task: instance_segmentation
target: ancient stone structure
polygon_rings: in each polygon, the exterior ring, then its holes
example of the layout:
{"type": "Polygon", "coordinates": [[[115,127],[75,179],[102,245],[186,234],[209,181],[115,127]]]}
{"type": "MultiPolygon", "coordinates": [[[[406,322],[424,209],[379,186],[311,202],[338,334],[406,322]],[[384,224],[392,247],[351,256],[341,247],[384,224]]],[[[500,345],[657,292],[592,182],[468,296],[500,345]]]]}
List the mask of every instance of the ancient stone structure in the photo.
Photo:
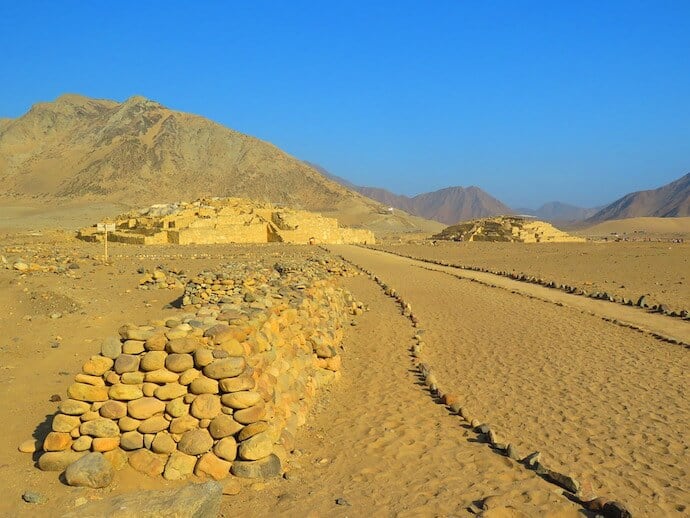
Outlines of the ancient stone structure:
{"type": "MultiPolygon", "coordinates": [[[[375,240],[373,233],[368,230],[339,227],[337,220],[306,211],[283,208],[239,198],[210,198],[187,203],[156,205],[119,216],[115,220],[116,231],[109,234],[108,239],[112,241],[133,244],[203,244],[280,242],[300,244],[341,243],[373,244],[375,240]]],[[[81,229],[78,234],[79,238],[91,241],[101,241],[102,235],[95,226],[81,229]]]]}
{"type": "Polygon", "coordinates": [[[459,241],[519,242],[528,243],[559,242],[585,242],[583,238],[572,236],[560,230],[545,222],[523,217],[513,216],[499,216],[495,217],[478,219],[460,223],[448,227],[438,234],[434,235],[432,239],[459,241]]]}
{"type": "Polygon", "coordinates": [[[144,325],[122,325],[117,334],[104,338],[100,353],[87,360],[73,382],[52,421],[52,431],[44,438],[38,464],[41,469],[62,471],[92,451],[103,455],[115,468],[128,464],[142,473],[174,480],[195,476],[219,480],[232,474],[239,477],[262,478],[280,475],[286,453],[292,450],[296,429],[304,423],[318,388],[338,377],[341,364],[339,349],[345,319],[363,310],[350,296],[336,285],[336,277],[355,273],[341,262],[314,258],[304,261],[285,262],[269,266],[262,262],[237,264],[193,277],[186,288],[186,303],[196,311],[144,325]]]}

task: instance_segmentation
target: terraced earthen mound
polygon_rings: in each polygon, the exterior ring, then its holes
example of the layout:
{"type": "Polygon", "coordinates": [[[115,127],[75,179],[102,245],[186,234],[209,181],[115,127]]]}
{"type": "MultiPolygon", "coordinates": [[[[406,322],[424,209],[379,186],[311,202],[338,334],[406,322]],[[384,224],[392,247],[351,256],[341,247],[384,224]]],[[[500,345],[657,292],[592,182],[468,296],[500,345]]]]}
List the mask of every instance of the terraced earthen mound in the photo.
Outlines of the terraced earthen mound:
{"type": "Polygon", "coordinates": [[[435,239],[457,241],[520,242],[529,243],[554,242],[584,242],[583,238],[572,236],[545,222],[517,216],[501,216],[497,217],[477,219],[452,225],[431,238],[435,239]]]}

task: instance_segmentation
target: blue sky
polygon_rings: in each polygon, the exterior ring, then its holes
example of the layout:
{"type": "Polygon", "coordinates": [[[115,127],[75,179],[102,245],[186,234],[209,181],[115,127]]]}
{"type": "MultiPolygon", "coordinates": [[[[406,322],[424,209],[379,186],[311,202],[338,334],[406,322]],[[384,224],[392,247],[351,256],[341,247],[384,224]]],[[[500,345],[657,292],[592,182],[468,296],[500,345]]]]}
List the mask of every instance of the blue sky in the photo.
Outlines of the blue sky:
{"type": "Polygon", "coordinates": [[[630,191],[656,187],[690,172],[690,1],[606,2],[459,1],[331,2],[274,1],[228,2],[153,2],[0,1],[0,117],[19,117],[35,102],[51,100],[66,92],[119,100],[139,93],[174,109],[200,114],[227,126],[271,142],[299,158],[314,162],[356,183],[385,187],[399,193],[414,194],[453,185],[477,185],[511,206],[536,206],[553,199],[590,207],[609,202],[630,191]]]}

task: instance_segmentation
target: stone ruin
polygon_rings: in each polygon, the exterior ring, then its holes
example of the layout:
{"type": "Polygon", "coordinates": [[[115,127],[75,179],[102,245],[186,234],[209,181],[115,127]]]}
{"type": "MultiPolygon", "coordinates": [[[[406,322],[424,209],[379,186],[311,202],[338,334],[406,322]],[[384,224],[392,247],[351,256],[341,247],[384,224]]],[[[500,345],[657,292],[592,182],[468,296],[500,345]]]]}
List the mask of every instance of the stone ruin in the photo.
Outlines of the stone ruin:
{"type": "Polygon", "coordinates": [[[69,484],[103,488],[112,481],[112,471],[128,465],[141,472],[173,481],[194,476],[218,480],[228,477],[265,478],[280,475],[287,455],[293,448],[296,429],[304,424],[318,388],[338,378],[341,365],[339,350],[344,322],[364,309],[336,284],[336,277],[356,275],[353,269],[331,259],[313,257],[307,260],[282,262],[269,267],[263,262],[227,265],[218,272],[203,272],[189,281],[185,293],[186,314],[141,325],[127,324],[103,341],[100,353],[85,361],[52,420],[52,430],[37,447],[39,469],[64,472],[69,484]],[[110,476],[78,475],[87,456],[95,457],[110,476]]]}
{"type": "MultiPolygon", "coordinates": [[[[188,203],[154,205],[150,207],[121,215],[107,223],[114,223],[116,230],[108,234],[108,241],[135,244],[207,244],[280,242],[298,244],[335,244],[352,243],[375,244],[375,236],[370,230],[339,227],[337,220],[306,211],[284,208],[239,198],[210,198],[188,203]]],[[[79,230],[77,237],[87,241],[102,241],[103,235],[95,225],[79,230]]]]}
{"type": "Polygon", "coordinates": [[[568,234],[545,222],[528,218],[516,216],[499,216],[496,217],[477,219],[452,225],[435,235],[431,239],[457,241],[516,242],[529,243],[570,242],[584,242],[585,239],[568,234]]]}

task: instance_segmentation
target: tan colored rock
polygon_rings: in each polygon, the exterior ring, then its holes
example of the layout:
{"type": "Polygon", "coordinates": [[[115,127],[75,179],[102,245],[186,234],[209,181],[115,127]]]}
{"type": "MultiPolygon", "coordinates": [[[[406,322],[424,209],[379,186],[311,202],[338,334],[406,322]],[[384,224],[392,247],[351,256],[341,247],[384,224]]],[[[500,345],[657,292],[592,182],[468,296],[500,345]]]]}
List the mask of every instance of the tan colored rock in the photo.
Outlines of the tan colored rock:
{"type": "Polygon", "coordinates": [[[126,453],[120,448],[116,448],[114,449],[103,453],[104,458],[108,461],[115,470],[120,470],[127,466],[128,462],[128,457],[126,453]]]}
{"type": "Polygon", "coordinates": [[[194,380],[201,376],[201,371],[194,368],[190,368],[183,372],[182,372],[178,381],[181,384],[187,386],[191,384],[194,380]]]}
{"type": "Polygon", "coordinates": [[[273,443],[269,435],[265,432],[253,436],[239,443],[238,452],[239,458],[243,460],[258,460],[266,457],[273,453],[273,443]]]}
{"type": "Polygon", "coordinates": [[[90,410],[81,415],[80,418],[82,422],[92,421],[101,417],[99,412],[98,411],[90,410]]]}
{"type": "Polygon", "coordinates": [[[81,424],[80,429],[81,435],[89,435],[93,437],[103,438],[114,437],[118,437],[120,433],[120,430],[117,423],[112,420],[104,418],[99,418],[94,420],[85,422],[81,424]]]}
{"type": "Polygon", "coordinates": [[[181,373],[189,369],[193,368],[194,364],[193,356],[189,354],[185,354],[171,353],[166,358],[165,362],[165,366],[168,370],[172,372],[181,373]]]}
{"type": "Polygon", "coordinates": [[[113,450],[119,447],[120,443],[120,437],[111,437],[107,438],[94,438],[92,444],[92,451],[97,452],[105,452],[113,450]]]}
{"type": "Polygon", "coordinates": [[[165,336],[170,340],[175,340],[179,339],[184,338],[192,331],[192,327],[188,324],[184,323],[176,326],[172,328],[165,332],[165,336]]]}
{"type": "Polygon", "coordinates": [[[140,424],[140,421],[132,418],[128,416],[126,416],[118,420],[118,424],[119,428],[122,432],[126,432],[136,430],[140,424]]]}
{"type": "Polygon", "coordinates": [[[102,417],[110,419],[118,419],[127,415],[127,405],[119,401],[109,400],[104,403],[99,409],[99,413],[102,417]]]}
{"type": "Polygon", "coordinates": [[[243,425],[234,420],[232,416],[223,414],[220,414],[212,420],[209,426],[209,433],[216,439],[221,439],[233,435],[243,429],[243,425]]]}
{"type": "Polygon", "coordinates": [[[151,450],[157,453],[161,453],[170,454],[176,450],[176,443],[170,434],[166,432],[158,432],[152,442],[151,446],[151,450]]]}
{"type": "Polygon", "coordinates": [[[200,457],[196,465],[194,473],[200,477],[209,477],[215,480],[220,480],[225,478],[229,475],[231,464],[230,462],[223,460],[219,458],[211,452],[209,452],[200,457]]]}
{"type": "Polygon", "coordinates": [[[122,354],[115,360],[113,370],[117,373],[121,375],[126,372],[136,372],[139,368],[140,358],[138,355],[122,354]]]}
{"type": "Polygon", "coordinates": [[[167,343],[167,338],[163,333],[159,333],[152,336],[146,340],[145,345],[145,349],[148,351],[163,351],[167,343]]]}
{"type": "Polygon", "coordinates": [[[106,371],[110,370],[114,363],[112,359],[100,355],[92,356],[92,357],[83,364],[82,370],[84,374],[96,376],[102,376],[106,371]]]}
{"type": "Polygon", "coordinates": [[[159,384],[172,383],[176,382],[179,378],[179,374],[171,372],[166,369],[158,369],[158,370],[147,372],[145,375],[145,381],[159,384]]]}
{"type": "Polygon", "coordinates": [[[62,472],[71,464],[85,455],[88,452],[78,452],[70,450],[64,451],[54,451],[43,453],[39,459],[38,466],[42,471],[57,471],[62,472]]]}
{"type": "Polygon", "coordinates": [[[260,433],[267,431],[269,427],[268,423],[264,421],[260,421],[253,423],[246,426],[241,430],[237,436],[237,440],[244,441],[260,433]]]}
{"type": "Polygon", "coordinates": [[[210,435],[207,430],[197,428],[185,432],[177,445],[178,450],[189,455],[199,455],[209,451],[213,445],[213,439],[210,435]]]}
{"type": "Polygon", "coordinates": [[[138,432],[146,434],[155,434],[162,431],[167,429],[170,423],[161,415],[157,415],[159,416],[154,416],[142,421],[138,428],[138,432]]]}
{"type": "Polygon", "coordinates": [[[165,408],[165,412],[173,418],[180,417],[184,415],[189,413],[189,405],[184,402],[184,398],[180,397],[170,401],[166,404],[165,408]]]}
{"type": "Polygon", "coordinates": [[[239,341],[234,338],[228,340],[220,343],[220,347],[225,351],[232,357],[243,357],[246,352],[244,347],[239,341]]]}
{"type": "Polygon", "coordinates": [[[92,441],[93,443],[93,438],[89,436],[81,436],[75,440],[72,445],[72,450],[78,452],[87,451],[91,449],[92,441]]]}
{"type": "Polygon", "coordinates": [[[125,354],[139,354],[145,351],[145,341],[137,340],[126,340],[122,345],[122,352],[125,354]]]}
{"type": "Polygon", "coordinates": [[[47,452],[56,451],[62,451],[66,450],[70,448],[73,442],[73,440],[69,433],[61,432],[50,432],[46,437],[43,442],[42,449],[47,452]]]}
{"type": "Polygon", "coordinates": [[[120,440],[122,449],[129,451],[138,449],[143,448],[144,445],[143,434],[142,434],[135,430],[126,432],[121,435],[120,440]]]}
{"type": "Polygon", "coordinates": [[[79,427],[81,423],[79,416],[71,416],[63,414],[56,414],[53,419],[52,426],[52,430],[55,432],[64,432],[69,433],[75,428],[79,427]]]}
{"type": "Polygon", "coordinates": [[[172,339],[168,342],[166,346],[166,350],[170,353],[174,353],[183,354],[193,353],[195,350],[204,345],[201,341],[196,338],[187,336],[187,337],[178,338],[172,339]]]}
{"type": "Polygon", "coordinates": [[[168,459],[168,455],[162,454],[156,454],[146,449],[141,449],[134,452],[129,455],[129,464],[136,470],[150,476],[157,476],[162,474],[168,459]]]}
{"type": "Polygon", "coordinates": [[[266,413],[265,410],[265,406],[262,402],[262,404],[253,406],[245,409],[235,411],[233,414],[233,418],[239,423],[247,425],[261,420],[263,419],[266,413]]]}
{"type": "Polygon", "coordinates": [[[61,413],[68,415],[80,415],[84,413],[90,409],[90,403],[82,400],[78,401],[73,399],[68,399],[61,402],[58,408],[61,413]]]}
{"type": "Polygon", "coordinates": [[[102,376],[96,376],[80,373],[75,376],[74,381],[77,382],[86,384],[94,386],[104,386],[105,382],[102,376]]]}
{"type": "Polygon", "coordinates": [[[155,390],[158,388],[158,384],[148,382],[144,382],[142,385],[142,391],[145,397],[154,397],[155,390]]]}
{"type": "Polygon", "coordinates": [[[262,402],[261,396],[258,392],[250,391],[241,391],[224,394],[221,398],[223,404],[234,409],[241,410],[258,404],[262,402]]]}
{"type": "Polygon", "coordinates": [[[170,422],[169,431],[173,434],[182,434],[188,431],[198,427],[199,420],[188,414],[174,419],[170,422]]]}
{"type": "Polygon", "coordinates": [[[120,382],[124,384],[141,385],[144,381],[145,377],[145,373],[137,371],[138,372],[131,372],[123,373],[120,378],[120,382]]]}
{"type": "Polygon", "coordinates": [[[142,397],[142,398],[127,402],[126,411],[132,418],[143,420],[161,413],[166,410],[166,404],[158,399],[153,397],[142,397]]]}
{"type": "Polygon", "coordinates": [[[241,491],[241,485],[239,481],[234,477],[227,477],[223,483],[223,495],[233,496],[238,495],[241,491]]]}
{"type": "Polygon", "coordinates": [[[183,386],[178,383],[169,383],[165,385],[158,388],[154,393],[155,397],[161,400],[166,401],[178,398],[184,396],[187,392],[187,387],[183,386]]]}
{"type": "Polygon", "coordinates": [[[193,416],[199,419],[213,419],[221,412],[221,402],[219,396],[211,394],[202,394],[197,396],[191,405],[190,412],[193,416]]]}
{"type": "Polygon", "coordinates": [[[219,386],[221,392],[229,393],[234,392],[250,390],[254,389],[256,385],[255,380],[250,376],[243,375],[233,378],[220,379],[219,386]]]}
{"type": "Polygon", "coordinates": [[[215,445],[213,449],[215,455],[224,460],[232,462],[236,459],[237,455],[237,442],[233,437],[229,436],[221,439],[215,445]]]}
{"type": "Polygon", "coordinates": [[[122,401],[128,401],[138,399],[143,397],[143,393],[141,387],[137,385],[120,384],[112,385],[109,389],[108,394],[111,399],[122,401]]]}
{"type": "Polygon", "coordinates": [[[217,394],[219,387],[219,381],[209,378],[205,376],[199,376],[190,383],[189,387],[189,391],[194,394],[217,394]]]}
{"type": "Polygon", "coordinates": [[[33,439],[28,439],[19,444],[18,451],[25,453],[33,453],[41,449],[41,445],[38,440],[31,438],[33,439]]]}
{"type": "Polygon", "coordinates": [[[185,454],[176,450],[170,456],[166,464],[163,475],[166,480],[178,480],[186,478],[193,473],[198,459],[194,456],[185,454]]]}
{"type": "Polygon", "coordinates": [[[106,383],[106,384],[110,385],[114,385],[115,384],[120,383],[120,375],[116,373],[113,371],[107,371],[103,376],[106,383]]]}
{"type": "Polygon", "coordinates": [[[246,366],[246,360],[242,357],[229,357],[215,360],[210,364],[203,368],[204,375],[213,379],[219,379],[235,377],[241,375],[246,366]]]}
{"type": "Polygon", "coordinates": [[[153,371],[165,368],[165,360],[168,353],[162,350],[154,350],[146,353],[142,355],[140,363],[140,369],[143,371],[153,371]]]}
{"type": "Polygon", "coordinates": [[[108,387],[104,386],[96,386],[80,383],[73,383],[68,389],[68,396],[72,399],[85,402],[104,401],[108,400],[108,387]]]}
{"type": "Polygon", "coordinates": [[[194,353],[195,365],[197,368],[202,369],[209,364],[214,361],[213,353],[211,349],[201,347],[197,349],[194,353]]]}

